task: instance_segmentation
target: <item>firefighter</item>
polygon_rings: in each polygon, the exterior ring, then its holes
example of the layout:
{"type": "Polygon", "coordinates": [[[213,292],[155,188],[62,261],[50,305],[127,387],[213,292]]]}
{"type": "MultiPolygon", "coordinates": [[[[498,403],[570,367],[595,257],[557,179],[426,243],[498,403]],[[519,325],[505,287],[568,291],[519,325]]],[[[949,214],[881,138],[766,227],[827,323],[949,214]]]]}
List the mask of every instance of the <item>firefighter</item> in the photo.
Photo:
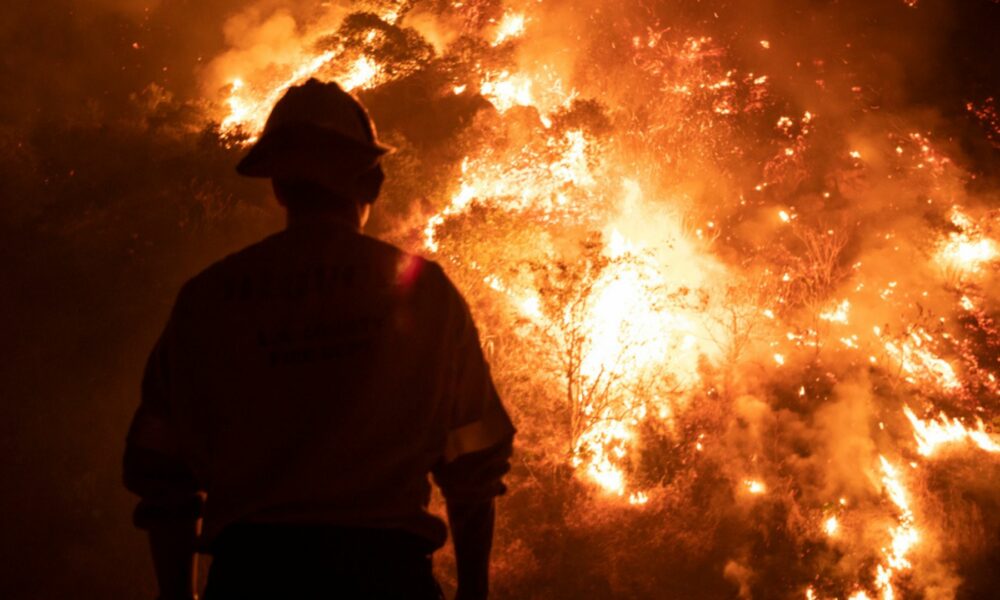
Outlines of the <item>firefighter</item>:
{"type": "Polygon", "coordinates": [[[428,512],[431,474],[445,500],[458,569],[458,599],[486,598],[496,496],[502,494],[515,430],[495,390],[467,304],[438,265],[360,233],[385,178],[379,162],[386,153],[363,106],[335,84],[312,80],[290,89],[274,107],[261,136],[236,169],[244,176],[270,178],[277,199],[287,210],[287,228],[216,263],[185,284],[145,369],[141,401],[128,434],[124,465],[125,486],[140,497],[133,521],[148,532],[161,600],[194,599],[196,552],[212,554],[205,598],[271,598],[428,599],[444,597],[432,573],[431,554],[447,540],[446,524],[428,512]]]}

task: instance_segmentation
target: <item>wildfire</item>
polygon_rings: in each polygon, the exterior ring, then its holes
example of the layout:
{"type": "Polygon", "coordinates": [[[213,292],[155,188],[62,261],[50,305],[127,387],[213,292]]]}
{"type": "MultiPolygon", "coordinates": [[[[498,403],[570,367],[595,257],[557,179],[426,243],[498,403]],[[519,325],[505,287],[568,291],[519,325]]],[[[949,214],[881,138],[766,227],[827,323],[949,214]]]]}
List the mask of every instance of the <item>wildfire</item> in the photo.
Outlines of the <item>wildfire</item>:
{"type": "MultiPolygon", "coordinates": [[[[578,327],[588,341],[579,363],[579,383],[574,392],[586,425],[580,428],[573,449],[573,464],[607,492],[622,497],[629,485],[622,464],[634,439],[632,429],[650,408],[627,390],[642,384],[664,361],[671,349],[691,350],[697,343],[698,324],[693,314],[665,310],[660,299],[668,274],[654,256],[656,250],[628,238],[614,225],[605,232],[605,245],[601,254],[610,263],[583,299],[587,309],[580,315],[543,315],[539,309],[540,291],[505,282],[497,286],[512,300],[521,314],[548,330],[554,326],[552,318],[579,319],[578,327]],[[602,389],[599,398],[586,391],[602,389]]],[[[429,218],[424,228],[424,248],[435,253],[440,250],[437,231],[446,221],[480,205],[510,213],[532,214],[545,222],[573,224],[591,217],[588,213],[600,199],[596,193],[611,191],[599,184],[595,169],[599,169],[601,145],[583,130],[571,129],[562,133],[549,133],[530,144],[503,156],[487,145],[479,156],[466,156],[461,163],[461,177],[448,205],[429,218]]],[[[479,91],[501,114],[516,105],[537,108],[544,130],[549,128],[544,115],[571,103],[577,92],[563,92],[563,86],[544,68],[535,77],[502,71],[485,75],[479,91]],[[548,103],[538,101],[531,92],[538,82],[546,84],[548,103]]],[[[640,184],[632,180],[623,180],[619,193],[629,208],[642,212],[644,200],[640,184]]],[[[681,354],[673,371],[686,383],[693,381],[695,353],[681,354]]],[[[646,504],[644,492],[631,492],[628,501],[633,505],[646,504]]],[[[670,411],[661,405],[656,411],[667,416],[670,411]]],[[[498,275],[487,275],[489,280],[499,282],[498,275]]]]}
{"type": "Polygon", "coordinates": [[[879,456],[883,474],[882,482],[889,497],[899,510],[898,525],[889,529],[892,544],[887,548],[883,548],[885,562],[877,566],[875,585],[881,592],[882,600],[894,600],[895,591],[891,581],[897,572],[908,569],[912,566],[907,557],[910,551],[919,542],[919,534],[914,523],[914,516],[910,507],[908,494],[900,479],[898,471],[884,457],[879,456]]]}
{"type": "Polygon", "coordinates": [[[372,86],[374,81],[381,71],[380,66],[367,56],[361,56],[354,62],[340,80],[342,87],[348,91],[372,86]]]}
{"type": "Polygon", "coordinates": [[[848,318],[851,306],[849,300],[844,299],[829,310],[820,313],[819,318],[823,320],[844,324],[848,324],[848,318]]]}
{"type": "Polygon", "coordinates": [[[479,84],[479,93],[502,114],[514,107],[532,107],[538,110],[541,123],[547,127],[551,124],[549,115],[558,109],[568,107],[577,96],[577,92],[566,88],[561,79],[550,68],[543,68],[537,72],[513,72],[506,70],[492,71],[485,73],[479,84]]]}
{"type": "MultiPolygon", "coordinates": [[[[243,143],[253,143],[262,130],[272,107],[289,88],[303,82],[316,74],[333,60],[336,53],[328,50],[312,58],[293,70],[290,75],[279,83],[272,83],[262,88],[250,88],[241,77],[232,78],[229,97],[225,100],[230,112],[220,122],[220,130],[223,136],[228,137],[241,132],[248,135],[243,143]]],[[[372,86],[381,73],[381,67],[367,56],[361,56],[347,67],[339,80],[341,86],[348,91],[372,86]]]]}
{"type": "Polygon", "coordinates": [[[921,455],[929,457],[933,455],[940,446],[953,443],[970,442],[984,451],[994,453],[1000,452],[1000,444],[996,438],[986,431],[985,426],[981,420],[977,420],[976,429],[969,429],[957,419],[949,419],[942,411],[937,420],[919,420],[908,406],[903,410],[914,429],[914,435],[918,445],[918,451],[921,455]]]}
{"type": "Polygon", "coordinates": [[[997,260],[1000,255],[996,241],[984,235],[977,225],[961,208],[956,206],[952,208],[951,221],[958,231],[950,233],[947,238],[940,243],[936,257],[938,262],[962,275],[974,275],[979,274],[984,266],[997,260]]]}
{"type": "Polygon", "coordinates": [[[486,149],[483,155],[475,158],[465,157],[461,165],[462,177],[450,202],[445,208],[429,219],[424,229],[424,246],[431,251],[437,251],[436,230],[448,217],[460,214],[471,206],[474,200],[500,202],[507,211],[541,210],[549,220],[555,218],[559,212],[577,212],[579,208],[572,205],[564,191],[569,186],[586,189],[595,184],[590,168],[590,158],[594,150],[594,141],[578,130],[572,130],[557,138],[546,139],[536,147],[525,147],[507,158],[507,162],[499,161],[491,149],[486,149]],[[555,157],[550,160],[544,160],[548,156],[555,157]]]}
{"type": "Polygon", "coordinates": [[[334,56],[334,52],[325,52],[312,58],[294,69],[288,77],[278,83],[273,83],[265,87],[263,92],[249,88],[241,77],[233,78],[230,88],[230,94],[226,101],[231,111],[220,123],[220,131],[226,136],[231,135],[241,129],[246,131],[251,135],[247,143],[254,141],[263,128],[271,108],[289,88],[307,79],[332,60],[334,56]]]}
{"type": "MultiPolygon", "coordinates": [[[[663,366],[663,359],[672,348],[687,349],[696,344],[697,325],[691,315],[664,310],[657,295],[666,283],[660,266],[639,243],[628,240],[620,230],[610,228],[602,255],[611,262],[585,297],[586,310],[578,316],[555,315],[567,319],[579,319],[579,330],[588,340],[579,364],[580,383],[576,391],[581,411],[589,424],[581,430],[574,448],[574,464],[603,489],[619,497],[626,492],[627,480],[621,465],[633,440],[632,426],[645,416],[648,407],[627,391],[663,366]],[[584,391],[605,387],[604,395],[595,398],[584,391]],[[608,403],[608,395],[616,400],[608,403]]],[[[508,164],[500,168],[491,156],[474,162],[467,158],[462,164],[465,175],[448,207],[430,218],[424,230],[426,249],[437,251],[436,231],[449,217],[460,214],[477,203],[498,206],[510,212],[540,211],[546,220],[575,219],[580,209],[568,203],[560,190],[568,185],[585,188],[596,184],[586,159],[591,145],[582,132],[570,131],[562,139],[552,138],[545,143],[552,159],[548,162],[537,162],[537,153],[516,163],[526,165],[520,173],[508,164]]],[[[549,329],[554,325],[539,311],[540,290],[511,287],[494,274],[489,276],[493,286],[509,296],[522,315],[549,329]]],[[[695,367],[683,354],[678,357],[678,371],[688,383],[692,377],[684,372],[695,367]]],[[[635,182],[624,182],[625,194],[635,202],[642,193],[635,182]]],[[[634,505],[646,504],[644,492],[633,492],[628,500],[634,505]]]]}
{"type": "Polygon", "coordinates": [[[506,13],[498,25],[492,44],[496,46],[515,38],[519,37],[524,34],[525,30],[526,20],[525,15],[521,13],[506,13]]]}
{"type": "MultiPolygon", "coordinates": [[[[921,381],[928,381],[943,389],[950,391],[956,391],[960,389],[962,384],[950,363],[937,355],[926,346],[935,339],[924,330],[918,330],[910,333],[907,338],[900,341],[884,341],[884,348],[887,354],[897,363],[909,382],[915,384],[921,381]]],[[[875,328],[876,335],[881,335],[880,329],[875,328]]]]}
{"type": "MultiPolygon", "coordinates": [[[[324,19],[305,33],[296,59],[228,72],[219,121],[223,138],[254,140],[273,104],[288,88],[312,76],[337,79],[346,90],[371,90],[419,71],[444,106],[477,98],[482,112],[461,118],[477,134],[421,155],[405,146],[396,156],[415,168],[427,202],[399,227],[398,237],[442,263],[483,313],[504,315],[485,327],[514,374],[493,372],[516,381],[534,431],[546,431],[561,443],[545,459],[562,464],[568,480],[629,515],[646,515],[667,505],[673,468],[701,482],[699,469],[728,451],[725,487],[755,506],[786,501],[792,514],[813,514],[812,532],[855,564],[873,565],[864,581],[799,580],[791,590],[808,598],[894,599],[939,527],[920,495],[921,466],[948,445],[976,448],[980,457],[1000,454],[1000,440],[981,419],[966,424],[933,407],[936,418],[918,419],[901,390],[948,403],[996,392],[996,362],[974,344],[996,348],[990,280],[1000,260],[994,215],[957,195],[941,205],[940,195],[963,187],[950,178],[957,165],[931,145],[930,134],[851,135],[829,148],[812,138],[828,118],[785,99],[771,101],[773,73],[741,72],[715,39],[668,23],[639,27],[620,40],[601,41],[601,52],[628,53],[608,75],[597,62],[582,75],[527,45],[546,28],[546,8],[456,3],[437,21],[411,15],[408,3],[367,1],[352,44],[327,42],[342,22],[324,19]],[[846,495],[830,506],[811,501],[787,463],[789,454],[822,455],[812,447],[768,454],[788,437],[781,424],[799,417],[801,445],[825,436],[864,437],[830,474],[829,486],[856,489],[853,473],[866,473],[870,497],[846,495]],[[821,414],[844,385],[877,406],[850,431],[821,414]],[[826,218],[885,191],[851,194],[876,179],[894,185],[883,210],[855,219],[826,218]],[[415,68],[380,45],[384,39],[405,40],[430,55],[415,68]],[[881,416],[901,410],[912,427],[913,441],[881,416]],[[918,455],[907,474],[884,457],[911,454],[914,441],[918,455]],[[920,203],[891,213],[893,197],[920,198],[920,203]],[[934,215],[920,226],[901,216],[916,211],[934,215]],[[693,407],[722,413],[685,422],[693,407]],[[822,188],[796,192],[802,182],[822,182],[822,188]],[[856,379],[871,385],[862,392],[848,386],[856,379]],[[866,438],[868,421],[880,427],[866,438]]],[[[780,43],[753,38],[753,53],[771,56],[780,43]]],[[[996,419],[996,406],[982,400],[983,419],[996,419]]],[[[848,86],[860,98],[869,87],[848,86]]]]}
{"type": "Polygon", "coordinates": [[[480,93],[496,107],[500,112],[504,112],[515,106],[531,106],[535,103],[532,93],[533,81],[530,77],[514,75],[506,71],[502,71],[483,81],[480,87],[480,93]]]}

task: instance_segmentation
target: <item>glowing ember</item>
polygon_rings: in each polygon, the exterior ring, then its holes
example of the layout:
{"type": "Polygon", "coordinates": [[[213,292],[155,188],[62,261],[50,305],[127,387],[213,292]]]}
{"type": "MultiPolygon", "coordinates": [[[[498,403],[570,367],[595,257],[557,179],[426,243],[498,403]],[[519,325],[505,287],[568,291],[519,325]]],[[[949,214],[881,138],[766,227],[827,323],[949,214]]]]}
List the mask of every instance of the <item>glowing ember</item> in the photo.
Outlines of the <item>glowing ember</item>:
{"type": "Polygon", "coordinates": [[[838,520],[836,516],[831,516],[824,521],[823,527],[828,536],[834,536],[837,532],[839,528],[839,524],[838,520]]]}

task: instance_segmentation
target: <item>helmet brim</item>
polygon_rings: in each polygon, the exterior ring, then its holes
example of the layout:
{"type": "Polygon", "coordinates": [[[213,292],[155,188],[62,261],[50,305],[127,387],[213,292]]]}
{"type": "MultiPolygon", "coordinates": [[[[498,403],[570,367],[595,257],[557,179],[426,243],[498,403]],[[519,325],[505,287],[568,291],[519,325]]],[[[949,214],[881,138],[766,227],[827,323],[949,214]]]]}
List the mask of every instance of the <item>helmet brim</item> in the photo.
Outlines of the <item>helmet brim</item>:
{"type": "Polygon", "coordinates": [[[382,156],[393,151],[391,147],[380,144],[362,142],[328,128],[319,127],[309,123],[289,123],[270,131],[266,131],[237,165],[236,170],[239,174],[250,177],[315,181],[324,184],[355,177],[374,167],[382,156]]]}

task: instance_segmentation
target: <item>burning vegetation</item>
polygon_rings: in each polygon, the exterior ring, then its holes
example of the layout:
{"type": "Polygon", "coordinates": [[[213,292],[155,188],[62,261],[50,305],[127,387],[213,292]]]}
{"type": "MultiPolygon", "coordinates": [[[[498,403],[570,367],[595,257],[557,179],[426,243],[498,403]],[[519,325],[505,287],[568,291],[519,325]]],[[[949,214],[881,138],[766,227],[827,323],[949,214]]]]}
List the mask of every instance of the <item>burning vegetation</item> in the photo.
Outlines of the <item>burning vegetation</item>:
{"type": "Polygon", "coordinates": [[[339,81],[368,100],[385,134],[402,149],[391,164],[402,194],[417,190],[425,201],[392,228],[393,239],[442,261],[473,301],[503,394],[515,408],[523,440],[497,549],[498,595],[514,597],[721,595],[728,582],[743,597],[847,598],[952,597],[962,585],[962,563],[996,560],[996,514],[985,515],[982,499],[955,493],[978,471],[995,507],[1000,439],[990,431],[997,414],[997,334],[992,317],[999,214],[963,190],[970,175],[916,123],[872,118],[861,99],[831,115],[783,96],[765,72],[749,72],[717,41],[649,13],[640,28],[631,10],[607,7],[602,28],[541,4],[376,2],[308,23],[290,54],[241,65],[238,50],[217,60],[225,89],[220,134],[235,145],[254,139],[271,104],[289,86],[311,76],[339,81]],[[693,572],[716,579],[692,588],[679,575],[693,572]],[[858,124],[843,131],[846,111],[858,124]]]}
{"type": "MultiPolygon", "coordinates": [[[[809,599],[982,598],[994,595],[1000,554],[1000,303],[1000,194],[984,174],[1000,164],[996,97],[986,93],[962,98],[954,110],[974,125],[953,136],[940,134],[945,117],[899,96],[900,75],[875,53],[865,19],[899,18],[889,29],[941,7],[929,0],[878,0],[845,15],[812,2],[675,2],[559,2],[547,0],[363,0],[347,3],[264,2],[232,15],[225,26],[227,49],[200,66],[198,99],[182,103],[157,84],[134,96],[150,129],[198,139],[197,151],[224,166],[256,138],[271,107],[287,88],[311,77],[339,82],[369,105],[381,137],[398,149],[385,163],[389,181],[378,209],[377,235],[440,262],[471,303],[498,386],[520,431],[515,463],[499,513],[492,584],[497,598],[803,598],[809,599]],[[964,138],[978,140],[986,155],[967,152],[964,138]]],[[[234,198],[205,175],[189,179],[196,214],[232,214],[234,198]]],[[[908,69],[920,70],[915,51],[895,58],[908,69]]]]}
{"type": "MultiPolygon", "coordinates": [[[[877,81],[808,56],[793,74],[749,69],[736,51],[655,3],[601,4],[584,17],[557,3],[464,0],[460,2],[365,2],[320,10],[299,23],[283,12],[245,14],[257,42],[241,37],[209,66],[207,81],[222,139],[236,147],[254,140],[274,100],[307,77],[336,80],[369,103],[383,136],[400,148],[387,167],[395,182],[386,205],[408,207],[385,228],[390,240],[442,262],[473,304],[499,385],[521,428],[519,457],[502,513],[495,583],[498,597],[718,597],[883,598],[976,596],[976,566],[996,562],[1000,455],[996,299],[1000,213],[968,189],[974,176],[952,157],[953,144],[932,137],[917,116],[884,117],[877,109],[877,81]],[[275,53],[259,47],[274,38],[275,53]]],[[[762,39],[742,51],[781,52],[781,40],[762,39]]]]}

